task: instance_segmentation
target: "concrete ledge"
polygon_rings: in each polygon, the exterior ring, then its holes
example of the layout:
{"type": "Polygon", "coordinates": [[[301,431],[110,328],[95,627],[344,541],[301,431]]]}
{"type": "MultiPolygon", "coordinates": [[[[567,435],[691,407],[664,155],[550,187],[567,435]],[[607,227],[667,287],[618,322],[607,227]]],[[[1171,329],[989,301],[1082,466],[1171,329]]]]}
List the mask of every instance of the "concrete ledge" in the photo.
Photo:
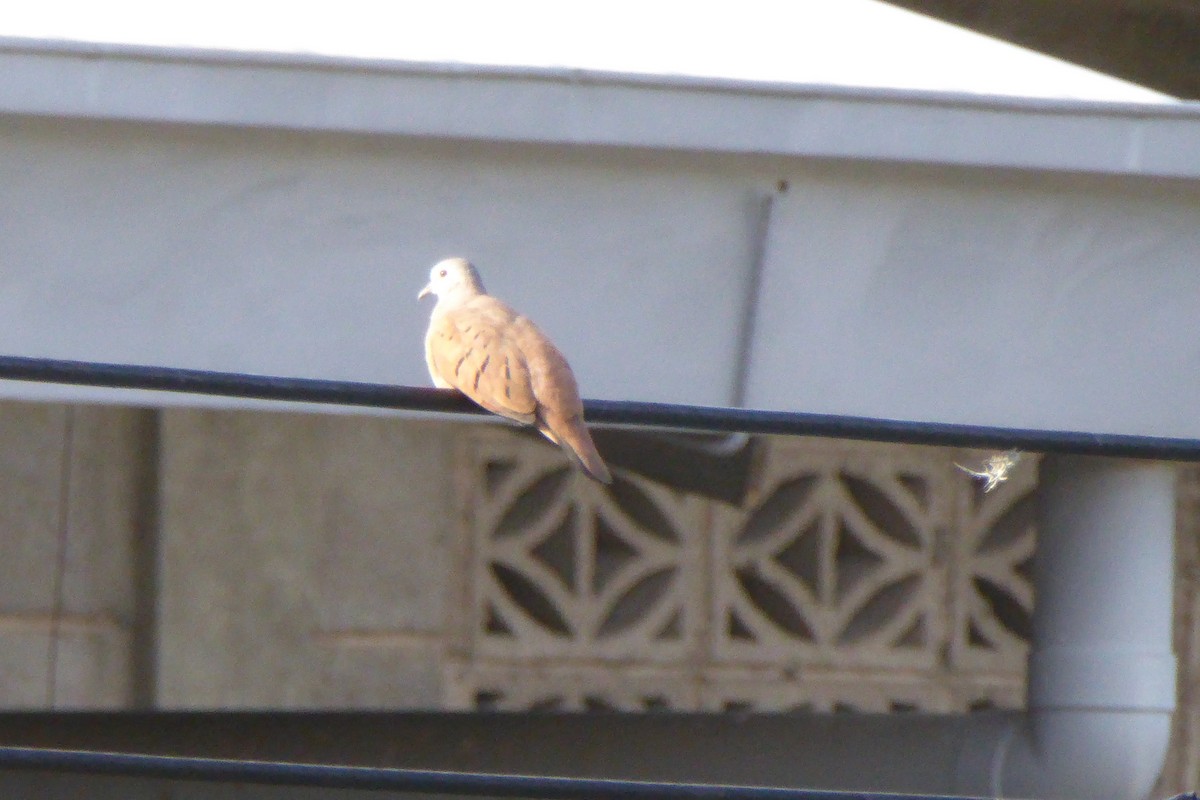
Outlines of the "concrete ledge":
{"type": "Polygon", "coordinates": [[[363,60],[305,55],[240,53],[0,38],[0,113],[148,122],[291,129],[434,138],[867,160],[1190,178],[1200,177],[1200,104],[1157,105],[1003,98],[909,91],[787,85],[689,77],[640,76],[565,69],[486,67],[363,60]]]}

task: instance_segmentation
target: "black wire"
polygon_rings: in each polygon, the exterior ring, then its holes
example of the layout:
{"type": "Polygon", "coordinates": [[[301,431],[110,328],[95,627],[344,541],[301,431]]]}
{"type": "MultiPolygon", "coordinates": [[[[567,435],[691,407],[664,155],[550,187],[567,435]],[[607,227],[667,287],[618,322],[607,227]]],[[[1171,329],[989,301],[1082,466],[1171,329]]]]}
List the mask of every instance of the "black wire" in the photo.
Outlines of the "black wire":
{"type": "Polygon", "coordinates": [[[948,796],[910,795],[757,787],[632,781],[607,779],[509,775],[255,761],[11,747],[0,747],[0,770],[36,771],[196,781],[453,795],[564,800],[967,800],[948,796]]]}
{"type": "Polygon", "coordinates": [[[165,367],[115,364],[7,356],[0,356],[0,378],[28,381],[129,389],[139,389],[245,398],[456,413],[487,413],[457,393],[429,388],[312,379],[290,378],[165,367]]]}
{"type": "MultiPolygon", "coordinates": [[[[586,400],[584,412],[589,422],[622,426],[663,428],[684,431],[798,435],[930,445],[1200,462],[1200,440],[1120,434],[1044,430],[896,420],[836,415],[627,401],[586,400]]],[[[174,368],[0,356],[0,379],[177,392],[247,398],[461,414],[487,413],[455,391],[368,383],[280,377],[174,368]]]]}

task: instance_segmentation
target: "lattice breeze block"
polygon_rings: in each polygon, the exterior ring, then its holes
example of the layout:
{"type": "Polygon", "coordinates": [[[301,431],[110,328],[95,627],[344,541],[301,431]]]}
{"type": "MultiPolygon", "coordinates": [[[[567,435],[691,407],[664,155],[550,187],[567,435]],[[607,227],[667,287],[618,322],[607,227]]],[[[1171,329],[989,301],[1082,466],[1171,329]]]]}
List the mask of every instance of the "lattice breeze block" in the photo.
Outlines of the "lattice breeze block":
{"type": "Polygon", "coordinates": [[[950,711],[1019,705],[1023,696],[1024,660],[1032,593],[1027,571],[1034,547],[1032,499],[1037,464],[1025,458],[1009,480],[988,494],[953,465],[982,460],[983,452],[772,438],[757,491],[741,509],[686,495],[619,472],[608,491],[570,469],[557,450],[505,429],[472,430],[460,455],[461,595],[455,598],[458,638],[446,671],[448,702],[455,707],[649,710],[653,708],[852,711],[950,711]]]}

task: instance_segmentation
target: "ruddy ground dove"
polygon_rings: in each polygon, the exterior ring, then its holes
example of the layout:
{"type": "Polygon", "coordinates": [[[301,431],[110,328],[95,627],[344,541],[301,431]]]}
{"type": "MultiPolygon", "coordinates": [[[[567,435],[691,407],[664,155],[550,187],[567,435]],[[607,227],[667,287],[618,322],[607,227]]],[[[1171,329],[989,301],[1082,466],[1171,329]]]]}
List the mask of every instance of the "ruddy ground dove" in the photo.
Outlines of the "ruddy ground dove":
{"type": "Polygon", "coordinates": [[[605,484],[612,482],[610,473],[597,451],[583,419],[583,408],[574,375],[564,356],[535,324],[501,301],[487,294],[476,269],[467,259],[451,258],[438,262],[431,270],[429,284],[418,294],[418,300],[431,293],[438,298],[425,339],[426,361],[435,386],[456,389],[490,412],[537,428],[545,437],[572,453],[587,475],[605,484]]]}

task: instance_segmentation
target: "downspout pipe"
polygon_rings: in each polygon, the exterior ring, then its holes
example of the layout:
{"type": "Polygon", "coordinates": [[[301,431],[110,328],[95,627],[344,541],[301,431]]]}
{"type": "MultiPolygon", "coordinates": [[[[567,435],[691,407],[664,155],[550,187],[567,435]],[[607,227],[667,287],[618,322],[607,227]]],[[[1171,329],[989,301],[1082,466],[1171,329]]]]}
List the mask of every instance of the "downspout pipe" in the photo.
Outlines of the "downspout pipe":
{"type": "Polygon", "coordinates": [[[1035,562],[1035,603],[1026,713],[982,719],[966,730],[956,791],[999,797],[1142,799],[1147,796],[1161,770],[1167,750],[1176,693],[1176,662],[1172,647],[1174,548],[1174,472],[1170,465],[1076,456],[1050,456],[1043,460],[1040,473],[1038,546],[1035,562]]]}

